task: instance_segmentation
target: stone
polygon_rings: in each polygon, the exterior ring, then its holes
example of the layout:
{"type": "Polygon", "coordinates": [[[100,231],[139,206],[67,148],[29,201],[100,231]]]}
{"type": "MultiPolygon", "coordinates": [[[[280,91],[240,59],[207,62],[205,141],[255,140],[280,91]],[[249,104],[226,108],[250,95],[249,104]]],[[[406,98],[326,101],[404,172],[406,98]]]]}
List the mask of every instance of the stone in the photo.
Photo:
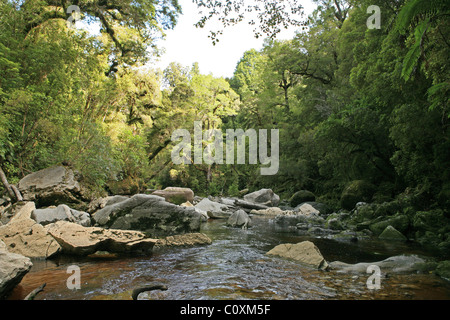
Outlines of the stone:
{"type": "Polygon", "coordinates": [[[107,251],[111,253],[129,253],[142,252],[147,253],[151,251],[157,240],[146,237],[144,233],[139,231],[127,230],[107,229],[96,227],[84,227],[75,223],[64,221],[58,221],[58,222],[50,224],[45,227],[48,233],[59,243],[64,253],[82,256],[93,254],[98,251],[107,251]]]}
{"type": "Polygon", "coordinates": [[[155,237],[199,231],[203,219],[203,215],[192,207],[183,207],[167,202],[161,197],[153,195],[137,194],[126,200],[105,207],[91,215],[96,226],[107,228],[126,230],[134,230],[143,231],[150,234],[155,237]]]}
{"type": "Polygon", "coordinates": [[[270,208],[257,210],[254,209],[250,211],[251,214],[260,215],[270,216],[274,216],[278,215],[283,214],[283,210],[277,207],[268,207],[270,208]]]}
{"type": "Polygon", "coordinates": [[[385,228],[385,230],[379,235],[379,239],[387,240],[402,241],[406,241],[407,239],[403,234],[390,225],[385,228]]]}
{"type": "Polygon", "coordinates": [[[293,209],[296,211],[297,211],[301,214],[308,216],[315,215],[320,215],[320,211],[314,208],[311,204],[305,203],[304,203],[293,209]]]}
{"type": "Polygon", "coordinates": [[[18,184],[18,188],[23,197],[24,201],[34,201],[37,207],[41,207],[62,204],[84,205],[85,201],[89,200],[84,189],[77,179],[76,175],[74,173],[70,168],[63,166],[57,166],[44,169],[30,174],[21,179],[18,184]]]}
{"type": "Polygon", "coordinates": [[[60,220],[74,222],[86,227],[91,225],[91,221],[90,216],[88,213],[72,209],[66,205],[60,205],[55,208],[48,207],[50,208],[38,209],[32,210],[31,218],[41,225],[46,225],[60,220]]]}
{"type": "Polygon", "coordinates": [[[91,214],[105,207],[106,206],[110,205],[129,199],[129,197],[128,196],[120,195],[113,195],[115,196],[111,196],[94,199],[94,200],[90,202],[88,207],[86,211],[90,214],[91,214]]]}
{"type": "Polygon", "coordinates": [[[260,189],[260,190],[247,194],[244,196],[244,200],[247,201],[272,207],[276,206],[278,205],[280,201],[280,197],[274,193],[271,189],[260,189]]]}
{"type": "Polygon", "coordinates": [[[251,220],[250,218],[245,211],[241,210],[238,210],[231,214],[231,215],[227,221],[227,225],[233,227],[238,227],[243,229],[247,229],[251,224],[251,220]]]}
{"type": "Polygon", "coordinates": [[[367,202],[371,201],[373,195],[376,189],[372,184],[366,181],[362,180],[354,180],[347,185],[344,189],[341,195],[340,201],[341,207],[348,210],[352,210],[358,202],[367,202]]]}
{"type": "Polygon", "coordinates": [[[409,273],[419,271],[422,267],[425,260],[421,258],[416,255],[400,255],[396,256],[390,257],[384,260],[376,262],[363,262],[355,264],[348,264],[343,262],[337,261],[330,262],[329,265],[330,269],[335,270],[342,273],[366,273],[367,269],[370,265],[374,265],[379,266],[382,274],[386,274],[387,272],[398,273],[409,273]]]}
{"type": "Polygon", "coordinates": [[[206,234],[200,233],[187,233],[187,234],[168,236],[162,239],[158,239],[155,245],[155,248],[170,247],[190,246],[203,245],[208,245],[212,243],[212,241],[206,234]]]}
{"type": "Polygon", "coordinates": [[[275,247],[266,253],[269,255],[274,255],[295,260],[305,265],[320,269],[327,269],[328,264],[322,255],[317,247],[312,242],[308,241],[304,241],[299,243],[293,244],[289,243],[285,244],[281,244],[275,247]]]}
{"type": "Polygon", "coordinates": [[[163,190],[158,190],[153,192],[152,194],[155,195],[163,197],[166,201],[179,205],[183,203],[189,201],[191,204],[194,200],[194,193],[190,188],[174,187],[168,187],[163,190]]]}
{"type": "Polygon", "coordinates": [[[302,203],[311,201],[315,201],[315,195],[311,192],[307,190],[301,190],[296,192],[295,192],[290,199],[289,202],[292,207],[296,207],[298,205],[302,203]]]}
{"type": "Polygon", "coordinates": [[[447,280],[448,281],[450,281],[450,260],[446,260],[438,262],[436,269],[436,274],[441,277],[447,280]]]}
{"type": "Polygon", "coordinates": [[[22,255],[16,253],[12,253],[7,250],[7,245],[0,240],[0,299],[5,299],[9,295],[16,285],[20,283],[25,274],[28,273],[32,266],[32,263],[30,259],[22,255]]]}
{"type": "Polygon", "coordinates": [[[0,239],[3,240],[6,245],[9,252],[19,254],[31,258],[44,258],[44,259],[52,257],[60,252],[61,248],[55,239],[46,231],[42,225],[30,218],[32,212],[35,208],[34,202],[29,202],[18,211],[15,215],[6,225],[0,226],[0,239]]]}
{"type": "Polygon", "coordinates": [[[207,198],[205,198],[195,205],[195,208],[199,209],[207,213],[208,217],[211,218],[216,219],[214,218],[220,219],[220,218],[224,219],[228,219],[231,213],[228,206],[217,202],[212,201],[207,198]]]}
{"type": "Polygon", "coordinates": [[[397,215],[383,219],[383,217],[379,217],[382,221],[373,220],[373,223],[370,224],[369,228],[375,235],[379,235],[390,225],[396,229],[401,232],[406,232],[408,229],[410,224],[410,220],[407,215],[401,214],[397,214],[397,215]]]}
{"type": "Polygon", "coordinates": [[[327,205],[323,203],[317,202],[305,202],[301,204],[300,204],[293,209],[293,211],[300,211],[300,208],[306,204],[313,208],[315,211],[319,212],[320,215],[328,215],[332,213],[332,209],[327,205]]]}

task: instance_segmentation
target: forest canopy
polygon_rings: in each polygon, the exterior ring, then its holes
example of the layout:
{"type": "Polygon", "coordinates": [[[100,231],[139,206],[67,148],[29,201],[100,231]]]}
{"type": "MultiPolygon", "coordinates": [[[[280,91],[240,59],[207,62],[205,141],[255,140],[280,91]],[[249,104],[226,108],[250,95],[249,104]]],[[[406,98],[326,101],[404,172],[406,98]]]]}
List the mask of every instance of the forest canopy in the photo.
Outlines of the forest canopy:
{"type": "MultiPolygon", "coordinates": [[[[218,16],[225,27],[241,22],[246,14],[255,13],[259,20],[253,21],[255,36],[266,38],[263,49],[246,51],[236,66],[233,78],[225,79],[199,73],[199,64],[184,66],[174,61],[166,70],[155,70],[149,62],[150,55],[157,54],[156,40],[164,36],[164,31],[174,27],[183,10],[177,0],[62,1],[0,0],[0,165],[3,173],[13,184],[29,173],[60,163],[72,165],[97,194],[142,191],[170,186],[186,186],[201,194],[237,195],[239,190],[269,187],[287,198],[298,190],[309,190],[337,208],[342,191],[356,180],[374,187],[372,201],[388,201],[406,192],[418,195],[418,204],[423,210],[438,207],[448,211],[450,198],[449,70],[450,44],[449,1],[399,0],[315,0],[316,10],[308,17],[302,16],[301,1],[257,1],[250,7],[241,0],[227,1],[194,1],[205,16],[197,26],[206,28],[208,19],[218,16]],[[193,121],[202,121],[204,129],[280,129],[280,169],[276,175],[268,177],[259,175],[259,166],[248,164],[191,164],[175,165],[171,160],[172,132],[178,128],[193,129],[193,121]],[[101,25],[99,35],[93,35],[81,29],[71,28],[66,24],[69,5],[78,5],[83,21],[95,21],[101,25]],[[367,7],[377,5],[381,13],[380,29],[367,27],[367,7]],[[277,31],[288,25],[299,26],[299,32],[291,40],[276,40],[277,31]]],[[[220,30],[211,30],[211,41],[220,40],[220,30]]]]}

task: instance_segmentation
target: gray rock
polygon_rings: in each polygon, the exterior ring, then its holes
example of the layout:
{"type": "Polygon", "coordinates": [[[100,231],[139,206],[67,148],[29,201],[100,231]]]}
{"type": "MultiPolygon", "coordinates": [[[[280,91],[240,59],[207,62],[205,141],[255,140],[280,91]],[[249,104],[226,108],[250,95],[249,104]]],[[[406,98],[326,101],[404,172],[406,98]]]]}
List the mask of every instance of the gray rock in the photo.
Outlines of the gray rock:
{"type": "Polygon", "coordinates": [[[195,209],[196,208],[205,212],[206,212],[209,218],[219,218],[228,219],[231,213],[228,206],[227,205],[212,201],[207,198],[205,198],[195,205],[195,209]]]}
{"type": "Polygon", "coordinates": [[[194,200],[194,193],[190,188],[174,187],[168,187],[163,190],[158,190],[151,193],[154,195],[160,196],[166,199],[166,201],[176,204],[180,204],[188,201],[192,203],[194,200]]]}
{"type": "Polygon", "coordinates": [[[91,214],[105,207],[106,206],[110,205],[129,199],[129,197],[128,196],[118,195],[113,195],[115,196],[110,196],[96,199],[92,201],[91,201],[87,209],[87,212],[91,214]]]}
{"type": "Polygon", "coordinates": [[[87,227],[91,225],[91,221],[90,216],[88,213],[72,209],[66,205],[60,205],[55,208],[34,209],[30,217],[38,223],[42,225],[46,225],[58,221],[68,221],[80,224],[87,227]]]}
{"type": "Polygon", "coordinates": [[[106,207],[94,213],[92,217],[95,222],[95,225],[107,228],[111,228],[125,230],[136,230],[148,232],[155,236],[169,235],[183,233],[199,231],[203,216],[201,213],[196,211],[194,207],[183,207],[167,202],[161,197],[153,195],[137,194],[128,199],[106,207]]]}
{"type": "Polygon", "coordinates": [[[260,190],[247,194],[244,196],[244,200],[247,201],[271,207],[274,207],[278,205],[280,201],[280,197],[274,193],[271,189],[260,189],[260,190]]]}
{"type": "Polygon", "coordinates": [[[245,211],[241,210],[235,211],[237,212],[232,213],[227,222],[227,225],[233,227],[238,227],[244,229],[246,229],[251,226],[251,220],[250,218],[245,211]]]}
{"type": "Polygon", "coordinates": [[[355,264],[348,264],[343,262],[337,261],[331,262],[329,263],[330,269],[336,270],[337,272],[348,273],[367,273],[367,268],[371,265],[377,265],[380,269],[382,274],[387,272],[398,273],[409,273],[419,271],[425,260],[421,258],[416,255],[401,255],[397,256],[394,256],[381,261],[375,262],[371,262],[367,263],[363,262],[355,264]]]}
{"type": "Polygon", "coordinates": [[[18,188],[23,197],[24,201],[35,201],[37,207],[71,203],[72,204],[81,205],[88,200],[85,192],[82,186],[81,186],[74,173],[70,168],[62,166],[57,166],[44,169],[30,174],[21,179],[18,184],[18,188]]]}
{"type": "Polygon", "coordinates": [[[6,246],[0,239],[0,299],[3,299],[7,297],[17,284],[19,284],[22,279],[25,275],[32,267],[32,263],[30,259],[19,254],[11,253],[6,250],[6,246]]]}

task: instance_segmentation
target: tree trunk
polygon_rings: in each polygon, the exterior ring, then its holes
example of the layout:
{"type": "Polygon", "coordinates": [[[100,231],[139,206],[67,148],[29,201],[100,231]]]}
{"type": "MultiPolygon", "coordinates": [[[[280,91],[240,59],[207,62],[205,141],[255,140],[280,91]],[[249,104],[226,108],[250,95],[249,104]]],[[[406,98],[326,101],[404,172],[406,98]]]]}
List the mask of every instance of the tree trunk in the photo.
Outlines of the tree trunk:
{"type": "Polygon", "coordinates": [[[5,174],[1,167],[0,168],[0,179],[2,182],[2,183],[7,191],[9,196],[12,198],[10,199],[15,199],[18,201],[23,201],[22,195],[21,194],[19,190],[14,186],[9,184],[8,182],[5,174]]]}

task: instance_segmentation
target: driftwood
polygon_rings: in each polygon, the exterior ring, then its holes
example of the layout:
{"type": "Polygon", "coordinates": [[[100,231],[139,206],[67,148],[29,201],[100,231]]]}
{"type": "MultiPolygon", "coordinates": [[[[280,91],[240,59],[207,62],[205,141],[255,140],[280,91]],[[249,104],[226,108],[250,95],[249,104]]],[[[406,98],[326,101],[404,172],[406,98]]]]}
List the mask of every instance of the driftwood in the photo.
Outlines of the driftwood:
{"type": "Polygon", "coordinates": [[[19,190],[13,185],[11,185],[9,184],[5,174],[1,167],[0,168],[0,179],[5,188],[8,193],[8,194],[12,199],[16,199],[18,201],[23,201],[22,195],[21,194],[19,190]]]}
{"type": "Polygon", "coordinates": [[[132,298],[133,300],[137,300],[139,294],[143,292],[155,290],[166,290],[168,289],[166,285],[158,283],[154,283],[156,284],[148,284],[144,286],[136,288],[132,291],[132,298]]]}
{"type": "Polygon", "coordinates": [[[30,292],[24,299],[25,300],[34,300],[34,299],[38,293],[39,293],[44,290],[44,288],[46,285],[46,283],[43,284],[39,287],[30,292]]]}

